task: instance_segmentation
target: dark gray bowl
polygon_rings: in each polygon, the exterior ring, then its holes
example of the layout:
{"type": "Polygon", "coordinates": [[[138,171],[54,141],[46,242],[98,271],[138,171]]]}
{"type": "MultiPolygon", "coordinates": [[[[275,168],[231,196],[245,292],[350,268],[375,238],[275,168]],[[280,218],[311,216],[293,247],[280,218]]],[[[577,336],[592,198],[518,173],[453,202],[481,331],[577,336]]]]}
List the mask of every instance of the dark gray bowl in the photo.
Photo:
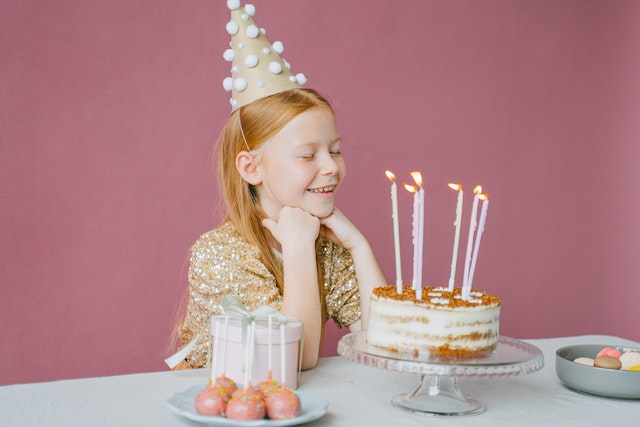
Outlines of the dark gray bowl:
{"type": "Polygon", "coordinates": [[[606,347],[616,348],[622,352],[633,350],[640,351],[640,349],[616,346],[595,344],[587,344],[585,345],[574,345],[560,348],[556,352],[556,373],[559,379],[568,387],[587,393],[609,397],[632,399],[640,399],[640,371],[613,370],[589,366],[573,362],[577,357],[585,357],[594,358],[599,351],[606,347]]]}

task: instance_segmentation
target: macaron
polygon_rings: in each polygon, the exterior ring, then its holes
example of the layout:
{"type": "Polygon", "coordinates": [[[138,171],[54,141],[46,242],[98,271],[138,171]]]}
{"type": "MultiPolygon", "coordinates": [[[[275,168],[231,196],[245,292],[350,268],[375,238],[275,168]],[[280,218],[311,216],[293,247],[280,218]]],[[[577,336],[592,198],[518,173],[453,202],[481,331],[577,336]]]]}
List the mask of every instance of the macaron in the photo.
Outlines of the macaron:
{"type": "Polygon", "coordinates": [[[610,356],[615,358],[619,358],[622,354],[619,350],[614,348],[606,347],[601,350],[597,353],[596,357],[603,356],[610,356]]]}
{"type": "Polygon", "coordinates": [[[621,365],[621,369],[626,370],[630,370],[631,367],[640,365],[640,352],[634,350],[630,350],[622,354],[619,358],[621,365]]]}
{"type": "Polygon", "coordinates": [[[577,363],[585,365],[592,366],[594,365],[594,359],[586,357],[579,357],[573,360],[576,364],[577,363]]]}
{"type": "Polygon", "coordinates": [[[604,356],[597,356],[594,360],[594,366],[607,369],[619,370],[622,365],[619,359],[612,356],[604,356]]]}

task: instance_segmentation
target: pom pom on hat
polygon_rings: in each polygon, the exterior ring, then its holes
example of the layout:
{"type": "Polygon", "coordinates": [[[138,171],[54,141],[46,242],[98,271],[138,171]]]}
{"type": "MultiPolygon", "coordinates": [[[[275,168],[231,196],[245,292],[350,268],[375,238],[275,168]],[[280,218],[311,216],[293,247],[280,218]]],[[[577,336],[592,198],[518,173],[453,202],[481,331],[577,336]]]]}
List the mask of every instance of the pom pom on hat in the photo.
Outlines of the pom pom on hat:
{"type": "Polygon", "coordinates": [[[227,0],[227,6],[231,12],[231,19],[226,25],[226,31],[231,37],[230,48],[223,53],[223,58],[227,61],[232,63],[231,70],[231,76],[224,79],[223,84],[224,89],[231,92],[230,103],[232,107],[232,111],[257,100],[280,92],[301,87],[307,80],[303,73],[292,74],[290,64],[279,56],[285,51],[282,42],[276,41],[271,45],[264,35],[266,31],[258,27],[253,20],[255,6],[248,4],[243,7],[239,0],[227,0]]]}
{"type": "Polygon", "coordinates": [[[227,6],[230,10],[234,10],[240,8],[241,4],[240,0],[227,0],[227,6]]]}

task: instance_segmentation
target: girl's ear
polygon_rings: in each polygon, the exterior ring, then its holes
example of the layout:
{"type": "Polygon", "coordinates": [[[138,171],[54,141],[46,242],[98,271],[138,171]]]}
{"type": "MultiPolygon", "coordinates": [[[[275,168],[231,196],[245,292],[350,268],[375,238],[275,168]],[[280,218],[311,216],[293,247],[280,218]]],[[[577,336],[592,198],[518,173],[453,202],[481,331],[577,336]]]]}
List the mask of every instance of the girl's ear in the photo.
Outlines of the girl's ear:
{"type": "Polygon", "coordinates": [[[260,173],[258,169],[256,160],[253,155],[246,151],[241,151],[236,157],[236,167],[239,173],[243,179],[247,182],[252,185],[257,185],[261,183],[261,178],[260,173]]]}

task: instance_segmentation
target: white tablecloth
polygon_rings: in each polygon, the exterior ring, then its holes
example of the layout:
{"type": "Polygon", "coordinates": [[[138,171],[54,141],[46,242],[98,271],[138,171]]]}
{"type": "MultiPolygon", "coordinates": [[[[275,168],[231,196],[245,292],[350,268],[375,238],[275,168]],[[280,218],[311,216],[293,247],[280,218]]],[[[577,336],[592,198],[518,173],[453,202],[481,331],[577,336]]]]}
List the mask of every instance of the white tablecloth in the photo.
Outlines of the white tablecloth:
{"type": "MultiPolygon", "coordinates": [[[[399,373],[361,365],[340,357],[323,358],[316,369],[302,373],[300,390],[329,401],[328,411],[322,418],[304,425],[308,427],[325,426],[481,426],[616,426],[629,426],[640,425],[640,400],[609,399],[576,392],[564,387],[555,375],[555,350],[560,347],[575,344],[595,344],[640,347],[638,343],[611,336],[580,336],[526,341],[540,348],[545,355],[545,367],[540,371],[524,376],[500,378],[461,378],[457,383],[465,395],[486,403],[487,411],[479,415],[463,417],[426,417],[399,410],[391,405],[390,400],[393,396],[414,390],[420,381],[418,375],[399,373]]],[[[207,382],[208,371],[200,370],[140,374],[5,386],[0,388],[0,426],[195,426],[200,424],[187,420],[171,412],[165,402],[175,393],[207,382]]]]}

